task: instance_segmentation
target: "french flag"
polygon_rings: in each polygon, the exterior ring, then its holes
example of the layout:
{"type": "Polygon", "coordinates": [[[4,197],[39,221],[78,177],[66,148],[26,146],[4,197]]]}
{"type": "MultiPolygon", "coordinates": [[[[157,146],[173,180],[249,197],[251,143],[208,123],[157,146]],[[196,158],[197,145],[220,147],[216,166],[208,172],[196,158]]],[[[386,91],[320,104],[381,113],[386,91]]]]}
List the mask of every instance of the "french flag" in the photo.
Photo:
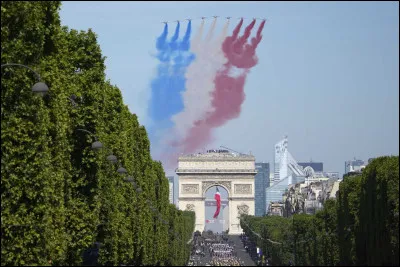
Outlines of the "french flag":
{"type": "Polygon", "coordinates": [[[214,198],[215,199],[217,203],[217,207],[214,215],[213,218],[217,218],[219,214],[221,205],[221,196],[218,188],[217,186],[216,191],[214,198]]]}

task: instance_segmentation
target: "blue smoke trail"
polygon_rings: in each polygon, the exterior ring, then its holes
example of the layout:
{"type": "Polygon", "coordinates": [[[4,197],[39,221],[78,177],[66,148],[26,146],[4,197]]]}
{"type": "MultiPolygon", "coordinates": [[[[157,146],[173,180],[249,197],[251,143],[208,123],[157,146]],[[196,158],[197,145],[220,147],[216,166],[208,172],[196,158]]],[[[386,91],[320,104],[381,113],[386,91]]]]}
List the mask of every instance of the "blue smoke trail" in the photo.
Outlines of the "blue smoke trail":
{"type": "Polygon", "coordinates": [[[168,26],[169,25],[165,24],[163,32],[160,37],[157,38],[156,45],[158,52],[157,58],[161,61],[166,61],[162,59],[165,57],[167,51],[168,45],[168,44],[166,41],[168,33],[168,26]]]}
{"type": "Polygon", "coordinates": [[[166,40],[168,33],[168,26],[169,25],[165,24],[163,32],[161,36],[157,38],[156,47],[159,51],[165,50],[166,45],[166,40]]]}
{"type": "Polygon", "coordinates": [[[190,47],[191,26],[191,22],[189,21],[185,34],[182,41],[178,42],[180,27],[179,21],[176,27],[174,35],[169,42],[166,41],[168,30],[167,24],[164,26],[164,30],[160,37],[157,38],[156,47],[158,51],[157,58],[160,62],[157,68],[157,75],[151,83],[151,97],[148,111],[153,124],[149,129],[149,135],[152,143],[157,143],[158,139],[163,136],[156,136],[163,131],[172,127],[171,117],[183,110],[184,106],[181,93],[185,90],[185,73],[187,68],[194,59],[195,55],[189,51],[190,47]]]}
{"type": "Polygon", "coordinates": [[[177,40],[179,36],[180,24],[178,21],[177,24],[176,28],[175,33],[170,42],[170,48],[171,52],[172,52],[178,49],[178,45],[180,44],[177,44],[177,40]]]}

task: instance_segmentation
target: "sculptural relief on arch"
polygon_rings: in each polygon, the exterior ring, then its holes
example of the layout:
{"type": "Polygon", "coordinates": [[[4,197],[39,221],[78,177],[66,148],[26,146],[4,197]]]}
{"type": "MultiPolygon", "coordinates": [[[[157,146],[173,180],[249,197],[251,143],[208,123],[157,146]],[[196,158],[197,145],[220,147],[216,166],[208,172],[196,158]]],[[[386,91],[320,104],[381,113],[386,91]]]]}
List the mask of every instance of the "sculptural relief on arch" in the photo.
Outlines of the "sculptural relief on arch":
{"type": "Polygon", "coordinates": [[[176,172],[179,177],[179,209],[184,210],[193,210],[196,214],[196,220],[195,231],[203,231],[207,223],[205,217],[206,191],[215,186],[221,187],[227,191],[228,197],[226,201],[230,203],[225,207],[229,209],[228,218],[223,218],[228,220],[227,225],[230,234],[238,234],[242,233],[239,218],[241,214],[245,214],[254,215],[255,210],[254,201],[254,178],[256,174],[255,165],[255,158],[251,155],[232,153],[226,150],[210,150],[205,153],[198,153],[179,157],[176,172]]]}

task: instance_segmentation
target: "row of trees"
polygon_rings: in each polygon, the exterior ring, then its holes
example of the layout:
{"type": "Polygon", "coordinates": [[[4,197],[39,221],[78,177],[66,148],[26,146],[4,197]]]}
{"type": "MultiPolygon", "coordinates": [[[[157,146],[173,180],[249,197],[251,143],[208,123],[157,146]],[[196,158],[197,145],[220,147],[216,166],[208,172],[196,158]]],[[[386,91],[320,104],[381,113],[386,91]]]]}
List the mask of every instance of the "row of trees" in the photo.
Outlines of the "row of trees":
{"type": "Polygon", "coordinates": [[[145,128],[139,124],[136,115],[130,113],[128,107],[124,105],[120,90],[105,79],[105,64],[95,35],[91,30],[78,32],[61,26],[59,15],[61,1],[33,2],[1,1],[1,62],[24,64],[38,71],[50,90],[48,95],[43,98],[34,96],[30,87],[36,82],[34,74],[23,68],[2,68],[1,87],[1,265],[82,265],[82,253],[95,242],[101,242],[99,263],[106,265],[130,264],[139,265],[184,265],[189,257],[188,241],[193,233],[195,216],[193,212],[177,210],[175,206],[168,203],[169,187],[161,163],[151,159],[149,142],[145,128]],[[141,189],[140,193],[115,170],[122,165],[141,189]],[[96,152],[90,148],[96,137],[107,148],[96,152]],[[105,158],[111,153],[118,157],[118,164],[112,164],[105,158]],[[76,95],[76,105],[67,98],[71,95],[76,95]],[[91,131],[92,135],[76,129],[91,131]]]}
{"type": "Polygon", "coordinates": [[[314,215],[296,214],[289,218],[274,216],[257,217],[251,216],[245,216],[241,218],[241,226],[252,241],[260,247],[265,255],[270,258],[274,265],[285,265],[291,262],[296,265],[327,265],[331,266],[336,265],[362,265],[370,266],[377,265],[399,265],[399,156],[381,157],[374,160],[365,168],[361,175],[345,175],[335,199],[329,199],[324,204],[324,208],[314,215]]]}

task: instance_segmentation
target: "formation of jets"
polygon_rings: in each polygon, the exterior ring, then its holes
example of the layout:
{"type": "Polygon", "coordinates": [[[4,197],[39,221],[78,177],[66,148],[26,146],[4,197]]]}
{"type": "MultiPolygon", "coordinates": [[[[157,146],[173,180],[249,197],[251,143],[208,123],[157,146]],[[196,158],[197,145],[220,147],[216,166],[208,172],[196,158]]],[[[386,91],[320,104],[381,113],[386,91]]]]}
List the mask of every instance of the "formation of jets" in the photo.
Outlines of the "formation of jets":
{"type": "MultiPolygon", "coordinates": [[[[265,21],[268,19],[264,18],[252,18],[255,20],[261,20],[265,21]]],[[[192,21],[194,19],[188,18],[184,20],[188,21],[192,21]]],[[[168,24],[170,22],[166,21],[164,21],[160,23],[168,24]]],[[[229,20],[233,17],[229,16],[228,17],[224,17],[228,20],[229,20]]],[[[207,18],[208,17],[200,17],[202,18],[198,18],[203,20],[207,18]]],[[[214,15],[215,16],[211,16],[216,19],[220,16],[218,16],[214,15]]],[[[246,19],[248,18],[240,17],[238,18],[236,19],[246,19]]],[[[175,22],[180,22],[180,20],[175,20],[177,21],[172,21],[175,22]]]]}

